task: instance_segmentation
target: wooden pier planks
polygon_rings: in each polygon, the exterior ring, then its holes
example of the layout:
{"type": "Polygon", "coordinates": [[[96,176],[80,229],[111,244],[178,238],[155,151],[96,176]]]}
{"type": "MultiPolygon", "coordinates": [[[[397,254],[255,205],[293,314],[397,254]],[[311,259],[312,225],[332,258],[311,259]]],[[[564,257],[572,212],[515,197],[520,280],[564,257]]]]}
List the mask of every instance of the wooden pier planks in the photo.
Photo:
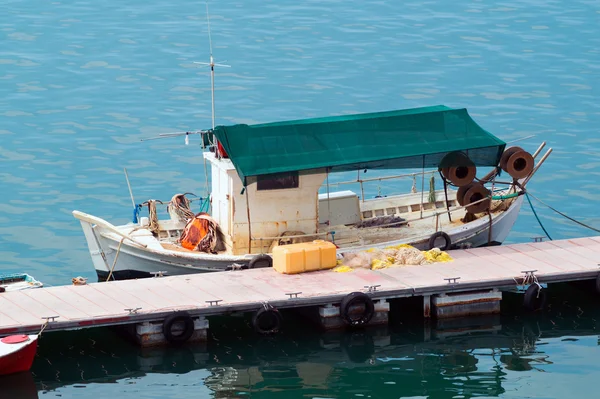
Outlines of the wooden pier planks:
{"type": "Polygon", "coordinates": [[[373,296],[383,298],[390,298],[415,295],[419,292],[442,293],[452,290],[471,289],[477,284],[481,288],[495,288],[522,277],[525,270],[534,270],[541,283],[546,276],[551,276],[553,282],[595,278],[600,271],[600,236],[564,240],[529,243],[450,251],[453,261],[419,266],[394,267],[380,270],[357,269],[347,273],[337,273],[329,270],[293,275],[282,275],[271,269],[258,269],[230,272],[197,274],[91,284],[80,286],[65,286],[0,293],[0,335],[17,332],[38,332],[44,317],[60,316],[48,327],[48,331],[154,320],[160,321],[173,310],[184,309],[198,315],[218,314],[238,310],[243,311],[252,310],[264,302],[275,303],[279,308],[330,303],[353,291],[366,291],[368,287],[378,286],[373,296]],[[444,279],[461,277],[455,285],[444,279]],[[142,308],[136,313],[130,313],[127,309],[142,308]],[[222,300],[217,306],[208,302],[222,300]],[[297,298],[289,297],[293,293],[300,293],[297,298]]]}

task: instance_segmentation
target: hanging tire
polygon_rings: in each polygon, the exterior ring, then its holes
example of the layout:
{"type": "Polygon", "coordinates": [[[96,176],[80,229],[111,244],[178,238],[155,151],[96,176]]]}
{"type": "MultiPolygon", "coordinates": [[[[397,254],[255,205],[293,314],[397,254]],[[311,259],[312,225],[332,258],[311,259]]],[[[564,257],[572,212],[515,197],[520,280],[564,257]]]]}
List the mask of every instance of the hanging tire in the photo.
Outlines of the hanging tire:
{"type": "Polygon", "coordinates": [[[261,254],[252,258],[249,263],[248,266],[249,269],[264,268],[268,268],[272,267],[273,262],[272,257],[266,254],[261,254]]]}
{"type": "Polygon", "coordinates": [[[372,318],[375,312],[374,304],[370,297],[366,294],[361,292],[353,292],[344,297],[340,305],[340,315],[345,323],[350,326],[355,327],[366,325],[372,318]],[[353,307],[363,304],[364,308],[361,312],[357,312],[353,307]]]}
{"type": "Polygon", "coordinates": [[[524,307],[531,311],[537,311],[541,310],[545,307],[546,299],[546,292],[540,288],[537,284],[533,284],[529,286],[524,295],[524,307]]]}
{"type": "Polygon", "coordinates": [[[190,315],[186,312],[176,312],[166,317],[163,323],[163,334],[166,340],[171,343],[175,344],[179,344],[187,341],[193,335],[194,331],[194,322],[190,315]],[[180,332],[175,332],[173,329],[174,325],[178,323],[183,323],[183,330],[180,332]]]}
{"type": "Polygon", "coordinates": [[[438,231],[430,236],[428,244],[428,249],[438,248],[442,251],[445,251],[450,249],[452,244],[450,236],[446,233],[442,231],[438,231]],[[445,242],[443,247],[441,246],[436,246],[435,243],[438,238],[443,238],[445,242]]]}
{"type": "Polygon", "coordinates": [[[280,312],[276,308],[272,307],[262,307],[255,313],[252,320],[252,324],[255,330],[259,333],[265,335],[274,334],[280,331],[282,325],[283,319],[280,312]]]}

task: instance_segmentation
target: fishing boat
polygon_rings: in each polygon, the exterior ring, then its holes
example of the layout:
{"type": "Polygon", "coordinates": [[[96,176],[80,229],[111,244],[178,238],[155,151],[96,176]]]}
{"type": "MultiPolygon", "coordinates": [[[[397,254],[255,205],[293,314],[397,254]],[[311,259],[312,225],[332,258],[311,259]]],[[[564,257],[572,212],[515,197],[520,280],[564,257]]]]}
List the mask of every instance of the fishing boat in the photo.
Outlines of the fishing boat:
{"type": "Polygon", "coordinates": [[[35,288],[39,288],[43,287],[43,284],[30,275],[26,273],[13,273],[11,274],[0,274],[0,293],[2,292],[15,291],[35,288]]]}
{"type": "Polygon", "coordinates": [[[0,375],[8,375],[27,371],[31,368],[37,349],[38,334],[33,335],[12,335],[0,339],[0,375]]]}
{"type": "MultiPolygon", "coordinates": [[[[535,162],[545,142],[532,154],[519,147],[511,147],[476,123],[466,109],[433,106],[409,109],[257,124],[220,125],[201,132],[204,159],[210,167],[210,191],[195,211],[191,209],[190,201],[185,194],[175,195],[167,205],[168,217],[158,218],[157,201],[147,200],[148,216],[136,215],[133,222],[118,226],[96,216],[75,210],[72,214],[80,221],[99,280],[146,277],[160,273],[172,275],[272,266],[271,252],[275,246],[319,239],[334,243],[340,256],[348,252],[405,244],[421,249],[447,249],[501,244],[507,237],[519,214],[527,184],[552,150],[535,162]],[[375,181],[389,195],[364,196],[364,186],[375,181]],[[413,187],[407,192],[392,193],[397,179],[413,180],[413,187]],[[331,188],[354,183],[357,190],[335,190],[331,188]],[[339,181],[346,176],[357,176],[353,181],[339,181]],[[411,173],[390,175],[408,169],[411,173]]],[[[138,212],[141,205],[132,204],[138,212]]]]}

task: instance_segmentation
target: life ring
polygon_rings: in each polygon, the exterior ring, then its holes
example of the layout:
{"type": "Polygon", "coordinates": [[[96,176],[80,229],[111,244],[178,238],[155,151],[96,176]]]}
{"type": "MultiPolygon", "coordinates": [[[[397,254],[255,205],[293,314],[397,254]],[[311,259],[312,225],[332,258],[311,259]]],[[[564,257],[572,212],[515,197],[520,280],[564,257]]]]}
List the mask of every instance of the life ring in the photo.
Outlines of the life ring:
{"type": "Polygon", "coordinates": [[[172,314],[166,317],[163,323],[163,334],[166,340],[172,343],[182,343],[188,340],[193,335],[194,331],[194,322],[190,315],[187,312],[181,311],[172,314]],[[183,323],[183,331],[179,333],[175,333],[173,330],[173,326],[177,323],[183,323]]]}
{"type": "Polygon", "coordinates": [[[371,320],[375,312],[374,304],[370,297],[364,293],[360,292],[353,292],[344,297],[340,305],[340,315],[345,323],[354,327],[365,325],[371,320]],[[362,303],[365,306],[361,313],[356,312],[353,307],[362,303]]]}
{"type": "Polygon", "coordinates": [[[531,311],[537,311],[543,309],[545,305],[546,301],[546,292],[537,284],[533,284],[529,286],[524,295],[524,304],[525,308],[531,311]]]}
{"type": "Polygon", "coordinates": [[[450,236],[446,233],[442,231],[438,231],[431,235],[429,239],[428,245],[429,249],[438,248],[443,251],[449,250],[450,249],[452,244],[450,236]],[[436,247],[435,243],[438,238],[443,238],[445,242],[443,247],[437,246],[436,247]]]}
{"type": "Polygon", "coordinates": [[[266,305],[268,306],[261,307],[254,315],[252,320],[252,324],[254,328],[258,333],[266,335],[276,333],[280,331],[282,325],[283,319],[280,312],[274,307],[266,305]]]}
{"type": "Polygon", "coordinates": [[[249,270],[250,269],[261,268],[268,268],[272,267],[273,262],[272,257],[266,254],[259,254],[251,259],[248,265],[249,270]]]}

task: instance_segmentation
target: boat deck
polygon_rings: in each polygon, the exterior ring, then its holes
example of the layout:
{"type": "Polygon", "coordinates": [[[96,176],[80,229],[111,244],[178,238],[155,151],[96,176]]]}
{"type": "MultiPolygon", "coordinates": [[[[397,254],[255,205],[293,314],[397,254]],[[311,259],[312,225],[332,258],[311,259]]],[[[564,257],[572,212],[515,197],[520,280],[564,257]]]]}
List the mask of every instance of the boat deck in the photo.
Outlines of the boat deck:
{"type": "Polygon", "coordinates": [[[521,283],[525,271],[534,270],[540,283],[562,282],[578,280],[595,279],[599,273],[600,237],[529,243],[450,251],[453,262],[416,266],[394,267],[380,270],[356,269],[352,272],[338,273],[330,270],[294,275],[282,275],[272,268],[163,277],[89,284],[80,286],[69,285],[0,293],[0,336],[15,333],[34,333],[39,331],[45,317],[59,316],[45,330],[52,331],[162,320],[176,310],[185,310],[195,317],[257,310],[266,302],[279,308],[288,308],[339,303],[344,296],[353,291],[366,291],[368,287],[377,287],[371,294],[374,299],[387,299],[414,296],[420,296],[485,289],[510,289],[521,283]],[[459,278],[454,284],[446,279],[459,278]]]}

